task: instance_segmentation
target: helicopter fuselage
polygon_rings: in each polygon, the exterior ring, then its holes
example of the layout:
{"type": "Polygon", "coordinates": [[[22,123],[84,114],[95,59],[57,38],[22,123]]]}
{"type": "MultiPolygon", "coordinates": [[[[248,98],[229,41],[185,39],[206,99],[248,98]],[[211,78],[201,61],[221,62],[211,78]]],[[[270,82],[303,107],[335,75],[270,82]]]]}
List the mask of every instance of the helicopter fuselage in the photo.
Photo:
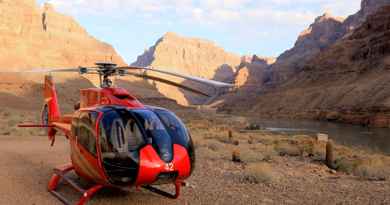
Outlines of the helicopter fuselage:
{"type": "Polygon", "coordinates": [[[147,184],[173,183],[177,181],[183,181],[190,176],[193,160],[193,145],[189,135],[183,124],[174,114],[165,109],[145,106],[123,88],[92,88],[80,90],[80,108],[72,115],[69,139],[71,147],[71,160],[77,174],[82,177],[95,183],[117,186],[139,186],[147,184]],[[159,139],[165,137],[171,140],[159,139]],[[171,155],[168,159],[165,155],[171,155]],[[173,128],[169,126],[177,126],[173,128]]]}

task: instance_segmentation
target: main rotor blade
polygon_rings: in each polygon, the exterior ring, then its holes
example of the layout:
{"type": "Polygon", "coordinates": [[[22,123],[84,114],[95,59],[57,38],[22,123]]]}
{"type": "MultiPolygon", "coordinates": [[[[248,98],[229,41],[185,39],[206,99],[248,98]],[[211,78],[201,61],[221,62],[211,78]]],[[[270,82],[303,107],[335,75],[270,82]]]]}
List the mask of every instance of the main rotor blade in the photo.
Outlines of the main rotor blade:
{"type": "Polygon", "coordinates": [[[136,70],[151,71],[168,75],[181,78],[183,79],[192,81],[209,85],[220,88],[223,87],[232,88],[235,86],[234,85],[227,83],[202,78],[188,75],[178,73],[164,70],[151,68],[147,67],[142,67],[131,66],[127,67],[120,67],[117,69],[130,70],[136,70]]]}
{"type": "Polygon", "coordinates": [[[127,75],[131,75],[133,76],[142,78],[156,81],[170,85],[181,88],[188,91],[201,95],[208,97],[212,97],[210,95],[206,93],[199,90],[197,90],[188,86],[165,79],[159,77],[146,75],[142,74],[133,73],[129,72],[126,72],[127,75]]]}
{"type": "Polygon", "coordinates": [[[96,67],[81,67],[77,68],[61,68],[55,69],[57,68],[52,69],[48,69],[42,68],[35,69],[22,71],[0,71],[0,73],[61,73],[65,72],[74,73],[79,73],[83,72],[96,71],[96,67]]]}

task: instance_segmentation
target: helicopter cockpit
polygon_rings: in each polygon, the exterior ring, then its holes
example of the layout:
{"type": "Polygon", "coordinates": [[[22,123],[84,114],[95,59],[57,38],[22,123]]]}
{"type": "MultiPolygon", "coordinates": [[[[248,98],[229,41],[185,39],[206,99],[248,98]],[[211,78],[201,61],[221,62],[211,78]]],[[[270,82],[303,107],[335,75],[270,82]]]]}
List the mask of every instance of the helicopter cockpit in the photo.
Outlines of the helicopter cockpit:
{"type": "MultiPolygon", "coordinates": [[[[173,161],[173,144],[177,144],[181,145],[189,150],[193,151],[193,146],[188,133],[182,122],[172,113],[166,110],[160,109],[130,109],[115,107],[103,110],[103,116],[99,124],[99,141],[102,157],[102,162],[108,176],[113,183],[118,184],[125,184],[134,183],[138,172],[139,156],[139,150],[146,145],[152,145],[162,160],[167,163],[173,161]]],[[[194,153],[189,153],[191,157],[194,153]]]]}

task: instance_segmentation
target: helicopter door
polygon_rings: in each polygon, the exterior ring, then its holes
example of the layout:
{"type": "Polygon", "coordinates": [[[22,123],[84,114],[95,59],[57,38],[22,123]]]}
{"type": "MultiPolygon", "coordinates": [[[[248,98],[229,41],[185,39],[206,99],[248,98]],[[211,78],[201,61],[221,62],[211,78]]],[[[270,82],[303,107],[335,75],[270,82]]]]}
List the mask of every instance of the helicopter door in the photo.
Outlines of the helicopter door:
{"type": "Polygon", "coordinates": [[[96,180],[100,179],[102,175],[96,170],[99,170],[99,164],[97,159],[96,136],[96,122],[99,114],[96,112],[92,112],[86,111],[88,112],[81,112],[79,119],[77,124],[76,122],[77,136],[77,141],[76,152],[72,154],[72,159],[74,164],[77,171],[81,171],[84,175],[96,180]]]}
{"type": "Polygon", "coordinates": [[[96,158],[97,156],[96,141],[96,131],[95,131],[97,116],[98,118],[98,113],[94,112],[82,112],[80,116],[78,136],[78,143],[90,154],[94,157],[96,158]]]}

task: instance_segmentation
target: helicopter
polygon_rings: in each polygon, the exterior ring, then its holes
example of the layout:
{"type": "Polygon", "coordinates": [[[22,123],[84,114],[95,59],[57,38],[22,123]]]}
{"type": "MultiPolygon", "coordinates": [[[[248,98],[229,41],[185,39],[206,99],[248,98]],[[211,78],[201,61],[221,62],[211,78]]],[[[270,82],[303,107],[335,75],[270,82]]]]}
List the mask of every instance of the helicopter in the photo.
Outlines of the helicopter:
{"type": "Polygon", "coordinates": [[[70,146],[71,163],[56,167],[47,187],[51,194],[64,204],[69,205],[73,203],[57,190],[60,185],[67,184],[82,195],[76,204],[84,205],[98,192],[104,188],[114,188],[125,190],[132,187],[143,188],[164,197],[175,199],[179,197],[181,188],[193,172],[195,163],[195,149],[190,133],[180,118],[171,111],[164,108],[145,105],[125,89],[113,86],[111,78],[115,76],[132,76],[167,84],[201,95],[213,98],[234,88],[231,84],[181,74],[164,70],[147,67],[126,66],[120,67],[113,63],[107,62],[98,62],[95,67],[84,67],[60,69],[50,69],[34,70],[30,72],[49,73],[51,74],[45,76],[43,89],[44,101],[40,124],[22,124],[18,127],[27,128],[44,128],[53,147],[57,134],[61,133],[68,139],[70,146]],[[99,75],[100,87],[80,89],[80,102],[76,104],[74,113],[63,115],[60,110],[56,87],[51,73],[59,73],[60,72],[74,72],[82,75],[89,74],[99,75]],[[214,88],[214,96],[199,90],[150,73],[163,74],[203,84],[214,88]],[[85,189],[75,180],[70,177],[70,173],[74,173],[82,179],[92,184],[89,188],[85,189]],[[156,186],[166,184],[174,185],[175,193],[169,193],[156,187],[156,186]]]}

